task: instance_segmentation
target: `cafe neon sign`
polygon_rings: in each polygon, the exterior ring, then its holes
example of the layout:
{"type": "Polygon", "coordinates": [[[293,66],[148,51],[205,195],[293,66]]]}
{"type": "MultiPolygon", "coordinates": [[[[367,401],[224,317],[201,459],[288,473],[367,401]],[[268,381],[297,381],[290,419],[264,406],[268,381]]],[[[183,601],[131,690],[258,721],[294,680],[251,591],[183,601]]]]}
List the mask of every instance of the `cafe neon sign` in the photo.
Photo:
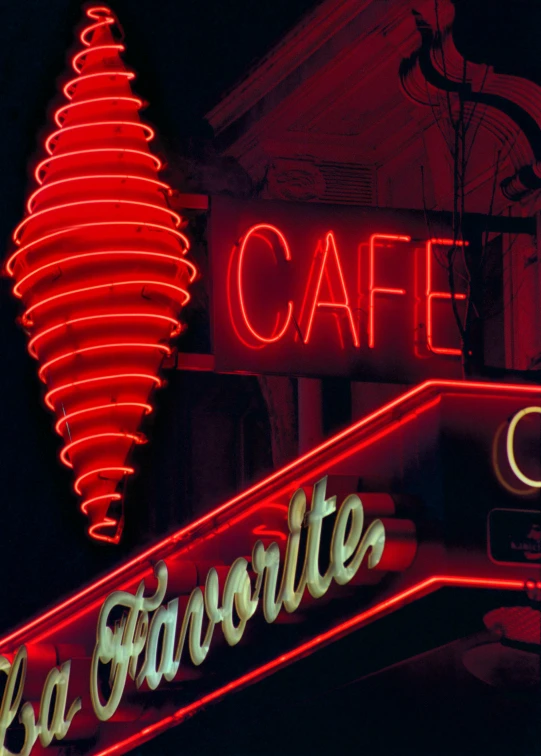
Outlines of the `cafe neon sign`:
{"type": "MultiPolygon", "coordinates": [[[[356,303],[362,295],[360,290],[352,291],[345,274],[340,250],[333,231],[329,230],[316,246],[301,303],[284,297],[290,265],[294,257],[286,235],[279,227],[268,223],[258,223],[249,227],[234,246],[230,257],[227,283],[229,316],[237,339],[250,349],[261,349],[278,343],[295,331],[298,342],[307,346],[311,341],[318,314],[326,312],[336,316],[339,339],[343,349],[346,342],[356,349],[363,347],[356,315],[356,303]],[[275,313],[275,322],[271,330],[265,334],[255,323],[246,300],[251,286],[245,271],[249,257],[254,258],[253,265],[271,270],[270,265],[281,269],[282,282],[278,296],[274,296],[265,308],[275,313]]],[[[423,286],[416,299],[423,302],[422,312],[426,327],[425,346],[429,353],[453,357],[462,355],[460,348],[436,345],[434,322],[435,304],[455,299],[462,302],[466,299],[466,293],[437,290],[434,285],[433,262],[435,247],[465,247],[469,242],[448,238],[430,238],[422,243],[424,262],[423,286]]],[[[404,234],[372,233],[368,240],[368,287],[365,294],[368,307],[367,345],[370,350],[376,348],[376,299],[407,295],[407,289],[385,286],[378,279],[380,272],[376,261],[381,248],[402,243],[412,244],[412,237],[404,234]]]]}
{"type": "MultiPolygon", "coordinates": [[[[168,571],[165,562],[159,561],[153,570],[158,584],[152,596],[145,596],[145,580],[141,581],[134,594],[124,591],[115,591],[103,602],[97,625],[95,646],[91,664],[90,689],[93,710],[100,721],[108,721],[120,706],[128,676],[139,689],[145,682],[152,691],[159,686],[162,680],[172,681],[178,672],[186,642],[191,662],[197,666],[203,663],[209,653],[215,628],[219,625],[228,644],[233,647],[241,640],[248,622],[260,605],[267,623],[275,622],[282,608],[290,614],[297,610],[307,589],[312,598],[323,598],[332,584],[345,585],[353,580],[365,560],[370,570],[381,562],[386,543],[385,525],[376,518],[366,528],[362,499],[356,494],[347,495],[337,512],[332,534],[328,568],[321,575],[319,561],[323,520],[337,511],[337,496],[326,497],[327,476],[315,483],[309,510],[305,491],[301,487],[291,496],[288,509],[288,535],[280,580],[281,552],[275,540],[266,547],[260,539],[254,545],[250,562],[241,556],[231,564],[221,592],[218,571],[213,566],[207,574],[204,589],[198,586],[191,591],[179,628],[179,598],[163,603],[168,585],[168,571]],[[103,664],[110,667],[110,691],[106,700],[102,700],[99,687],[99,675],[103,664]],[[296,579],[301,553],[301,533],[306,525],[306,544],[300,577],[296,579]],[[121,620],[110,627],[111,614],[121,606],[125,611],[121,620]]],[[[74,717],[82,708],[81,698],[75,698],[68,707],[70,661],[50,670],[43,687],[37,716],[29,701],[20,706],[25,686],[28,652],[23,644],[12,661],[0,656],[0,671],[7,676],[0,711],[0,756],[29,756],[38,739],[43,747],[66,736],[74,717]],[[17,716],[24,730],[24,744],[18,752],[10,751],[6,744],[7,732],[17,716]]]]}

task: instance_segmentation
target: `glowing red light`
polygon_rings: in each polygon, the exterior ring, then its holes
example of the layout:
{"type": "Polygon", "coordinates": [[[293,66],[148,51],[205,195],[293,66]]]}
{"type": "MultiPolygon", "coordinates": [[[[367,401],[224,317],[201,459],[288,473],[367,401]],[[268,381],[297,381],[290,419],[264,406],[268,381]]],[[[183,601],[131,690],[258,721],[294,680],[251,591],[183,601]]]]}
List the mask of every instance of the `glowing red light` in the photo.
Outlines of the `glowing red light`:
{"type": "MultiPolygon", "coordinates": [[[[321,259],[316,286],[311,307],[308,316],[308,321],[304,337],[304,343],[309,344],[315,316],[319,308],[329,309],[334,314],[345,314],[345,320],[349,327],[353,343],[356,348],[360,346],[359,338],[356,329],[352,311],[349,301],[349,297],[337,247],[333,232],[326,233],[324,250],[322,256],[320,247],[316,248],[315,260],[321,255],[321,259]],[[327,300],[319,299],[324,275],[326,275],[331,298],[327,300]],[[332,285],[330,272],[334,267],[339,293],[338,298],[334,293],[332,285]]],[[[337,320],[340,337],[342,337],[340,321],[337,320]]]]}
{"type": "MultiPolygon", "coordinates": [[[[135,77],[135,73],[128,71],[120,71],[102,72],[95,73],[93,74],[81,75],[67,82],[63,88],[63,93],[67,99],[72,99],[73,91],[75,86],[83,81],[99,77],[103,77],[105,76],[109,78],[117,76],[124,76],[128,80],[133,80],[135,77]]],[[[122,45],[118,49],[124,49],[122,45]]]]}
{"type": "Polygon", "coordinates": [[[152,410],[152,406],[146,403],[132,402],[117,402],[112,405],[110,404],[106,404],[90,407],[64,415],[58,420],[55,426],[56,433],[62,434],[62,426],[75,418],[90,413],[108,411],[125,408],[125,407],[136,408],[143,410],[145,414],[149,414],[152,410]]]}
{"type": "Polygon", "coordinates": [[[369,244],[369,302],[368,325],[368,346],[373,349],[375,345],[375,299],[376,295],[406,295],[405,289],[379,287],[375,286],[375,255],[376,245],[392,242],[410,242],[412,237],[403,235],[378,234],[374,234],[370,237],[369,244]]]}
{"type": "Polygon", "coordinates": [[[135,472],[133,467],[100,467],[92,470],[78,477],[74,484],[74,490],[81,495],[82,493],[81,487],[84,481],[94,476],[103,476],[104,473],[119,472],[123,474],[132,474],[135,472]]]}
{"type": "MultiPolygon", "coordinates": [[[[57,395],[61,392],[65,392],[83,386],[88,387],[89,384],[95,384],[99,382],[104,383],[109,383],[116,380],[133,382],[136,379],[142,379],[154,383],[158,388],[162,383],[161,379],[154,375],[142,373],[124,373],[120,374],[111,374],[96,376],[86,379],[76,381],[58,386],[46,393],[44,399],[45,403],[50,409],[55,410],[55,406],[52,401],[52,397],[57,395]]],[[[111,402],[113,407],[115,402],[111,402]]]]}
{"type": "Polygon", "coordinates": [[[162,169],[162,163],[160,159],[149,152],[129,148],[106,147],[100,148],[86,149],[63,153],[63,154],[49,156],[40,162],[33,173],[38,184],[43,184],[44,177],[42,174],[53,162],[62,159],[71,159],[90,156],[91,154],[95,158],[113,153],[122,159],[126,154],[129,158],[136,157],[141,157],[152,163],[156,170],[162,169]]]}
{"type": "MultiPolygon", "coordinates": [[[[27,209],[28,213],[32,213],[35,200],[38,195],[62,184],[71,184],[72,182],[85,180],[89,181],[104,180],[109,179],[118,181],[119,177],[118,174],[89,174],[91,175],[73,177],[50,182],[44,186],[41,186],[32,193],[27,203],[27,209]]],[[[171,192],[170,187],[165,183],[155,179],[142,176],[131,176],[127,175],[121,178],[124,181],[143,181],[151,183],[169,193],[171,192]]]]}
{"type": "MultiPolygon", "coordinates": [[[[438,402],[440,395],[450,392],[466,396],[496,397],[517,396],[528,399],[541,397],[541,387],[537,385],[451,380],[428,380],[418,385],[364,417],[229,500],[163,539],[60,603],[0,639],[0,648],[12,650],[22,643],[38,643],[51,638],[51,634],[94,611],[103,601],[103,593],[133,584],[135,573],[146,568],[148,563],[167,556],[182,542],[190,550],[193,538],[200,529],[212,522],[216,528],[217,518],[227,516],[224,527],[229,529],[235,512],[247,503],[260,501],[282,484],[297,486],[292,481],[301,480],[309,468],[312,479],[341,460],[352,456],[361,446],[368,446],[384,433],[391,433],[415,416],[421,404],[424,410],[438,402]],[[378,433],[381,422],[386,427],[378,433]]],[[[499,589],[524,590],[527,586],[526,580],[514,580],[467,577],[447,577],[448,584],[499,589]]],[[[443,578],[430,578],[430,584],[443,578]]],[[[243,511],[243,517],[248,513],[250,509],[243,511]]],[[[541,589],[541,580],[535,584],[541,589]]]]}
{"type": "Polygon", "coordinates": [[[108,349],[121,349],[146,348],[157,349],[167,355],[171,355],[171,348],[163,344],[159,344],[135,342],[121,342],[119,343],[102,344],[79,349],[73,350],[60,355],[44,363],[40,368],[38,372],[40,379],[46,382],[45,374],[47,370],[60,361],[83,354],[87,352],[108,349]]]}
{"type": "Polygon", "coordinates": [[[39,377],[47,383],[46,403],[56,414],[56,429],[66,443],[60,460],[75,470],[75,491],[83,498],[81,508],[89,518],[89,534],[96,539],[117,542],[123,527],[123,493],[126,477],[135,473],[127,458],[134,443],[141,443],[140,422],[152,409],[150,394],[163,383],[158,375],[163,356],[171,353],[170,340],[182,330],[177,314],[189,298],[187,288],[198,272],[184,256],[190,247],[187,237],[178,229],[183,219],[167,205],[172,189],[156,176],[162,162],[147,147],[155,132],[138,117],[143,102],[130,91],[134,73],[126,69],[120,57],[125,45],[117,43],[110,28],[118,22],[105,5],[86,9],[87,23],[80,36],[82,47],[71,60],[75,74],[62,88],[67,101],[55,111],[56,126],[45,140],[46,157],[35,167],[37,186],[28,199],[26,216],[13,233],[16,246],[5,267],[14,280],[14,294],[22,299],[25,309],[21,320],[30,333],[29,353],[40,362],[39,377]]]}
{"type": "Polygon", "coordinates": [[[266,224],[258,224],[251,227],[241,240],[238,256],[236,284],[242,320],[251,337],[258,343],[270,344],[279,341],[285,334],[290,324],[293,312],[293,302],[289,301],[283,324],[280,328],[280,315],[278,314],[275,328],[270,336],[265,336],[261,334],[253,327],[248,316],[245,302],[243,282],[243,268],[245,255],[249,240],[253,237],[265,241],[274,254],[274,247],[268,236],[275,236],[279,241],[285,261],[291,261],[291,253],[287,241],[282,233],[274,226],[266,224]]]}
{"type": "MultiPolygon", "coordinates": [[[[432,267],[433,247],[435,244],[441,246],[464,246],[468,243],[463,241],[441,238],[432,238],[426,244],[426,265],[427,273],[426,304],[426,323],[427,343],[429,350],[435,354],[454,356],[461,356],[461,350],[456,348],[436,346],[434,343],[433,330],[433,313],[432,304],[434,300],[451,300],[452,296],[450,292],[436,291],[432,290],[432,267]]],[[[455,299],[461,301],[466,299],[466,295],[462,293],[455,293],[455,299]]]]}
{"type": "Polygon", "coordinates": [[[98,320],[103,321],[117,318],[126,319],[134,318],[139,319],[156,319],[165,323],[169,323],[171,327],[170,337],[174,337],[180,333],[181,325],[177,319],[153,313],[137,312],[122,313],[108,312],[108,313],[67,320],[43,330],[36,334],[30,341],[28,346],[28,350],[31,356],[38,359],[38,356],[35,350],[36,343],[45,337],[57,331],[76,324],[85,323],[98,320]]]}
{"type": "Polygon", "coordinates": [[[176,296],[180,299],[179,295],[184,295],[179,305],[184,305],[189,301],[190,297],[186,290],[164,281],[142,280],[123,280],[119,281],[112,281],[94,286],[79,288],[62,292],[38,301],[26,310],[22,316],[22,320],[25,326],[32,326],[36,324],[31,316],[38,308],[42,308],[59,300],[63,300],[94,292],[112,289],[114,287],[125,287],[123,286],[135,287],[143,292],[147,289],[157,289],[164,288],[175,292],[176,296]]]}
{"type": "Polygon", "coordinates": [[[79,102],[74,102],[63,106],[56,111],[54,118],[56,123],[59,128],[63,126],[66,116],[72,108],[88,106],[90,104],[109,101],[114,103],[123,102],[128,102],[134,104],[139,108],[143,106],[143,102],[140,98],[112,96],[114,97],[106,97],[94,98],[90,100],[83,100],[79,102]]]}
{"type": "Polygon", "coordinates": [[[59,266],[64,265],[73,261],[81,261],[86,259],[106,256],[109,258],[116,256],[128,255],[134,258],[139,256],[166,261],[182,265],[188,268],[190,272],[190,282],[193,281],[197,273],[195,266],[189,261],[182,257],[177,257],[156,252],[131,250],[121,250],[115,249],[102,251],[84,253],[77,255],[71,255],[57,259],[42,266],[37,267],[17,282],[13,289],[15,296],[22,297],[21,288],[29,279],[46,271],[51,272],[58,269],[59,266]]]}

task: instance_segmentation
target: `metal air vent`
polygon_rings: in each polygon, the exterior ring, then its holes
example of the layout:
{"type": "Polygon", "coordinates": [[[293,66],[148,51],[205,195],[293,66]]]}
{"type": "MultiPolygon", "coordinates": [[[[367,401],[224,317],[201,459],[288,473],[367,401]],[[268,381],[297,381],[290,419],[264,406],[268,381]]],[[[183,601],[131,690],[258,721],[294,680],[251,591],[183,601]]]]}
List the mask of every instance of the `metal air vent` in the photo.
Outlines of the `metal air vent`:
{"type": "Polygon", "coordinates": [[[290,201],[321,202],[335,204],[365,206],[374,205],[376,200],[375,181],[375,170],[372,165],[326,161],[316,161],[305,159],[277,158],[273,163],[268,176],[268,186],[269,196],[290,201]]]}
{"type": "Polygon", "coordinates": [[[372,166],[331,162],[316,163],[325,181],[325,190],[320,201],[336,204],[361,205],[373,205],[375,201],[375,171],[372,166]]]}

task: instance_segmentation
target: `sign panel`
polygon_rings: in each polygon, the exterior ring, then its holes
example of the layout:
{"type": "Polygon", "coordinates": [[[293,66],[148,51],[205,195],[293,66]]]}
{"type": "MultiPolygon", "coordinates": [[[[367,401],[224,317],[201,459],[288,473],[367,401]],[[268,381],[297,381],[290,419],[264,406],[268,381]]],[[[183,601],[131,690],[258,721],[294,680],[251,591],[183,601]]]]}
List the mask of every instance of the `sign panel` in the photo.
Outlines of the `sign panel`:
{"type": "Polygon", "coordinates": [[[449,289],[448,261],[451,254],[455,272],[455,304],[459,316],[463,317],[466,297],[464,262],[464,244],[453,244],[451,229],[443,219],[427,221],[423,212],[368,208],[351,208],[213,198],[210,211],[213,295],[213,338],[217,371],[230,372],[280,373],[313,376],[336,375],[361,380],[413,383],[428,377],[458,378],[461,374],[460,340],[449,289]]]}

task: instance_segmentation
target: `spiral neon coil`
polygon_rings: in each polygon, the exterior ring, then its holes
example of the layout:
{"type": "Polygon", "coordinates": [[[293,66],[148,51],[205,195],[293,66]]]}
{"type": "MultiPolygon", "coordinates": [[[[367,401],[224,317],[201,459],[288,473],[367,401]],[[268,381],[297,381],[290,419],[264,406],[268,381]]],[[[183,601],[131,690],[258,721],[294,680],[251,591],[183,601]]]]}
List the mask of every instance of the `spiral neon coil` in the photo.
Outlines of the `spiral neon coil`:
{"type": "Polygon", "coordinates": [[[74,490],[81,498],[80,509],[89,519],[88,533],[97,540],[119,542],[124,521],[124,490],[127,477],[136,471],[129,461],[133,446],[146,441],[139,430],[143,417],[152,412],[151,394],[162,382],[158,375],[163,356],[171,353],[170,341],[181,332],[179,312],[189,299],[188,288],[198,271],[186,257],[190,244],[179,228],[183,219],[168,206],[169,186],[157,177],[162,162],[148,150],[155,131],[138,118],[143,101],[133,95],[130,83],[136,75],[125,67],[120,56],[125,48],[112,33],[118,22],[108,7],[96,6],[86,9],[87,22],[79,37],[82,48],[74,56],[69,80],[62,86],[66,101],[54,113],[55,128],[45,140],[46,157],[39,162],[34,173],[38,186],[27,201],[27,215],[13,232],[14,250],[6,264],[7,273],[14,278],[14,293],[25,305],[21,320],[29,335],[29,353],[40,362],[39,377],[46,385],[45,403],[56,415],[55,429],[65,442],[59,459],[75,472],[74,490]]]}

